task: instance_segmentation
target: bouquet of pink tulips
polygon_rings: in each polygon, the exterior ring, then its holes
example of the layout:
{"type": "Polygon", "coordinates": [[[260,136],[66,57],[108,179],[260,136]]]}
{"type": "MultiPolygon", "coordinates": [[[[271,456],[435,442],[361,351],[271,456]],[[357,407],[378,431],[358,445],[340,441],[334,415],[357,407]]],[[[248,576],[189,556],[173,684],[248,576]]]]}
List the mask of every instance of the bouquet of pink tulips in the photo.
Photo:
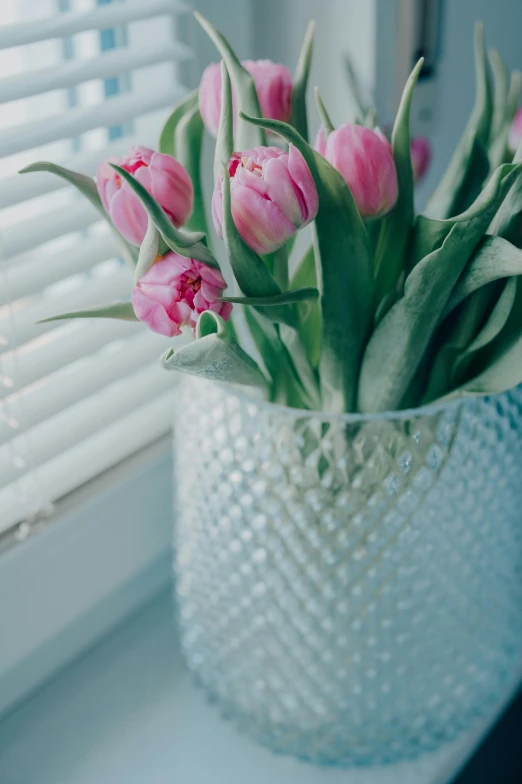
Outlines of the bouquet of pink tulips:
{"type": "Polygon", "coordinates": [[[162,356],[163,367],[226,382],[261,388],[268,399],[296,407],[337,412],[375,412],[404,408],[461,395],[498,393],[522,382],[522,153],[520,117],[513,123],[522,85],[518,71],[509,77],[497,52],[486,53],[481,25],[475,32],[476,103],[444,177],[421,215],[414,213],[414,182],[424,174],[430,154],[424,139],[410,140],[410,104],[423,61],[418,62],[405,86],[390,139],[377,127],[375,110],[359,104],[355,120],[335,129],[317,90],[314,97],[322,124],[314,144],[309,143],[306,98],[313,42],[313,24],[308,30],[293,79],[285,67],[266,61],[241,63],[223,36],[207,20],[197,15],[223,59],[205,70],[200,86],[175,108],[162,130],[158,153],[138,146],[125,159],[102,162],[96,180],[48,163],[36,163],[24,171],[48,170],[74,184],[99,209],[122,241],[122,252],[135,270],[131,300],[55,318],[90,317],[139,319],[156,332],[173,337],[185,327],[193,331],[193,341],[162,356]],[[214,193],[208,204],[202,190],[201,153],[205,127],[215,138],[214,193]],[[229,259],[231,294],[220,270],[209,233],[208,212],[229,259]],[[292,258],[296,232],[310,224],[312,240],[302,258],[292,258]]]}

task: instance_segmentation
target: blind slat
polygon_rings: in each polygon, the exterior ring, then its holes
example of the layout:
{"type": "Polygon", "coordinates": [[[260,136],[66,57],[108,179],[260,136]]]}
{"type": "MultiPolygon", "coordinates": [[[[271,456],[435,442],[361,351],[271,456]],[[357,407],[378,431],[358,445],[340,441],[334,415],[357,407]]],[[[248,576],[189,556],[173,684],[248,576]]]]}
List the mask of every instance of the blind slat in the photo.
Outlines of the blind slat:
{"type": "Polygon", "coordinates": [[[127,0],[127,2],[102,5],[94,10],[78,12],[69,12],[55,15],[50,17],[0,26],[0,49],[5,49],[16,46],[20,46],[49,39],[70,36],[87,30],[101,30],[165,14],[182,14],[191,11],[190,6],[181,0],[127,0]]]}
{"type": "Polygon", "coordinates": [[[69,110],[64,113],[41,119],[36,122],[25,123],[0,131],[0,156],[4,157],[57,141],[77,136],[89,130],[101,127],[110,127],[158,109],[173,106],[186,92],[186,88],[181,85],[175,85],[166,89],[124,94],[109,99],[99,104],[69,110]]]}
{"type": "MultiPolygon", "coordinates": [[[[132,277],[130,269],[121,262],[114,262],[116,269],[111,269],[109,274],[98,274],[90,277],[70,291],[68,286],[62,293],[51,296],[17,301],[13,305],[0,308],[0,334],[7,334],[12,327],[18,347],[50,331],[60,327],[64,322],[56,321],[37,324],[39,320],[66,312],[82,309],[104,302],[128,298],[132,285],[132,277]]],[[[9,347],[0,346],[0,354],[9,347]]]]}
{"type": "Polygon", "coordinates": [[[169,391],[117,421],[74,447],[42,465],[39,469],[26,475],[20,485],[12,484],[0,491],[0,507],[2,511],[0,522],[0,533],[6,530],[23,518],[29,518],[39,511],[32,493],[24,496],[24,487],[31,487],[35,484],[45,488],[47,496],[51,498],[60,498],[106,470],[129,455],[150,444],[169,431],[173,410],[173,393],[169,391]]]}
{"type": "Polygon", "coordinates": [[[44,93],[49,91],[71,87],[92,79],[101,79],[118,76],[131,70],[140,68],[167,61],[180,61],[188,59],[192,53],[190,48],[178,42],[170,42],[164,45],[156,47],[130,48],[117,49],[96,58],[72,60],[59,66],[27,72],[0,80],[0,103],[7,102],[44,93]]]}
{"type": "Polygon", "coordinates": [[[74,248],[74,253],[69,249],[54,254],[42,262],[42,254],[37,251],[15,257],[6,263],[4,267],[9,297],[13,301],[29,295],[38,293],[48,286],[70,275],[85,272],[97,264],[119,255],[120,250],[115,237],[109,229],[104,227],[99,234],[86,238],[74,248]]]}
{"type": "Polygon", "coordinates": [[[159,365],[158,357],[167,346],[167,339],[144,330],[143,333],[127,340],[111,344],[93,355],[84,357],[11,395],[0,402],[0,445],[13,438],[22,425],[28,429],[53,416],[82,398],[91,395],[146,364],[159,365]]]}
{"type": "MultiPolygon", "coordinates": [[[[63,180],[46,172],[36,172],[22,177],[18,174],[0,179],[0,209],[18,204],[27,200],[61,189],[68,187],[63,180]]],[[[77,154],[56,162],[65,167],[91,176],[95,174],[98,165],[102,159],[114,156],[118,157],[126,153],[130,147],[140,145],[156,148],[157,144],[157,133],[149,134],[134,137],[124,137],[104,146],[102,154],[98,149],[77,154]]]]}
{"type": "Polygon", "coordinates": [[[91,321],[74,321],[43,335],[15,350],[2,355],[2,374],[7,380],[16,379],[16,387],[12,384],[0,383],[0,399],[12,394],[15,389],[31,384],[67,365],[83,355],[92,354],[112,341],[130,337],[144,327],[140,324],[115,320],[93,320],[91,321]]]}
{"type": "Polygon", "coordinates": [[[174,375],[163,372],[158,358],[173,341],[150,332],[140,323],[111,320],[76,320],[39,325],[34,322],[63,311],[75,310],[130,297],[133,272],[120,260],[121,248],[99,212],[61,179],[44,172],[20,177],[13,172],[33,160],[46,159],[92,176],[103,158],[123,156],[132,145],[156,148],[161,121],[187,90],[181,84],[179,63],[193,56],[190,47],[176,39],[176,15],[190,10],[182,0],[74,0],[73,6],[91,10],[61,12],[59,3],[45,18],[33,18],[42,8],[33,0],[25,11],[14,9],[18,23],[0,26],[0,71],[6,75],[0,78],[0,104],[6,107],[0,118],[0,157],[5,159],[5,176],[0,181],[0,287],[0,531],[44,513],[51,503],[170,430],[174,375]],[[67,47],[58,42],[32,49],[25,45],[67,37],[67,47]],[[77,32],[104,32],[76,39],[77,32]],[[3,54],[2,49],[21,47],[17,52],[3,54]],[[127,24],[147,20],[142,26],[127,24]]]}
{"type": "Polygon", "coordinates": [[[17,480],[26,466],[21,460],[26,452],[30,453],[30,465],[34,468],[66,451],[95,433],[104,429],[116,419],[127,415],[171,387],[172,381],[170,374],[164,372],[159,363],[146,366],[122,379],[115,382],[101,392],[85,398],[65,409],[53,417],[28,430],[0,448],[0,489],[17,480]],[[13,450],[18,456],[18,461],[12,461],[13,450]],[[132,395],[127,393],[132,389],[132,395]]]}
{"type": "Polygon", "coordinates": [[[45,243],[73,232],[82,231],[97,222],[100,218],[100,214],[87,200],[77,198],[71,189],[71,205],[41,213],[27,221],[14,224],[3,231],[1,239],[3,253],[6,258],[12,258],[45,243]]]}

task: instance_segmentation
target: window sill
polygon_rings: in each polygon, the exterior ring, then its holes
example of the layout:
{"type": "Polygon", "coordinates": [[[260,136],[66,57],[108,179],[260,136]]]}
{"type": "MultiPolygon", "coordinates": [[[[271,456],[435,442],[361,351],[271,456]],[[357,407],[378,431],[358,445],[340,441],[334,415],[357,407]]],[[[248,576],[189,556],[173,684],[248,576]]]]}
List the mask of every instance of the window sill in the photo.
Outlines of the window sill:
{"type": "Polygon", "coordinates": [[[165,438],[125,461],[86,485],[58,504],[52,519],[27,539],[2,553],[0,560],[0,617],[2,621],[2,643],[0,647],[0,715],[87,648],[102,635],[164,588],[171,579],[172,482],[171,447],[170,438],[165,438]]]}
{"type": "MultiPolygon", "coordinates": [[[[125,782],[129,784],[170,784],[175,781],[197,784],[326,784],[447,784],[478,743],[486,728],[482,727],[455,743],[416,761],[382,768],[352,770],[322,769],[288,758],[276,756],[239,735],[229,724],[221,720],[216,709],[208,706],[201,692],[193,687],[187,673],[183,670],[175,638],[169,590],[154,601],[10,715],[0,727],[0,766],[3,784],[48,784],[98,784],[102,782],[125,782]]],[[[495,769],[503,767],[497,753],[495,769]]],[[[514,779],[497,777],[499,784],[514,779]]]]}

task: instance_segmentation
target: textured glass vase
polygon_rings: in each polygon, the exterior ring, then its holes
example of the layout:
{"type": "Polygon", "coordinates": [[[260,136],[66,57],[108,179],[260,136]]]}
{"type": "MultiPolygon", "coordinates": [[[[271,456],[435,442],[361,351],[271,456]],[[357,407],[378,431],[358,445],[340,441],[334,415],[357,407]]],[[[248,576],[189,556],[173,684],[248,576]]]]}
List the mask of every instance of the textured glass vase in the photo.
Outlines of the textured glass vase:
{"type": "Polygon", "coordinates": [[[452,739],[488,712],[522,663],[522,394],[520,389],[488,399],[476,399],[394,415],[336,416],[294,410],[262,402],[217,383],[190,378],[182,380],[176,427],[176,580],[181,640],[186,662],[208,694],[239,727],[273,749],[321,763],[344,765],[376,764],[415,756],[452,739]]]}

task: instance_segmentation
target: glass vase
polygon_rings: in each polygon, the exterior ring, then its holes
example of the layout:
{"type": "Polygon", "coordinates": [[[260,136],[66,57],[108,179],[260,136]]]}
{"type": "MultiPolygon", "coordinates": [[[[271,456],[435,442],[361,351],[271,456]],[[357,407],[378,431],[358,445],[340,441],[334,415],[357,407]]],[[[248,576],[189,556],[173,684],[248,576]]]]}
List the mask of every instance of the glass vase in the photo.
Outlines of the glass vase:
{"type": "Polygon", "coordinates": [[[184,377],[177,396],[175,569],[180,635],[185,661],[212,700],[243,730],[270,748],[319,763],[347,766],[384,763],[413,757],[455,738],[489,711],[522,664],[522,394],[520,389],[490,398],[476,398],[389,415],[336,415],[296,410],[260,401],[240,391],[212,381],[184,377]]]}

